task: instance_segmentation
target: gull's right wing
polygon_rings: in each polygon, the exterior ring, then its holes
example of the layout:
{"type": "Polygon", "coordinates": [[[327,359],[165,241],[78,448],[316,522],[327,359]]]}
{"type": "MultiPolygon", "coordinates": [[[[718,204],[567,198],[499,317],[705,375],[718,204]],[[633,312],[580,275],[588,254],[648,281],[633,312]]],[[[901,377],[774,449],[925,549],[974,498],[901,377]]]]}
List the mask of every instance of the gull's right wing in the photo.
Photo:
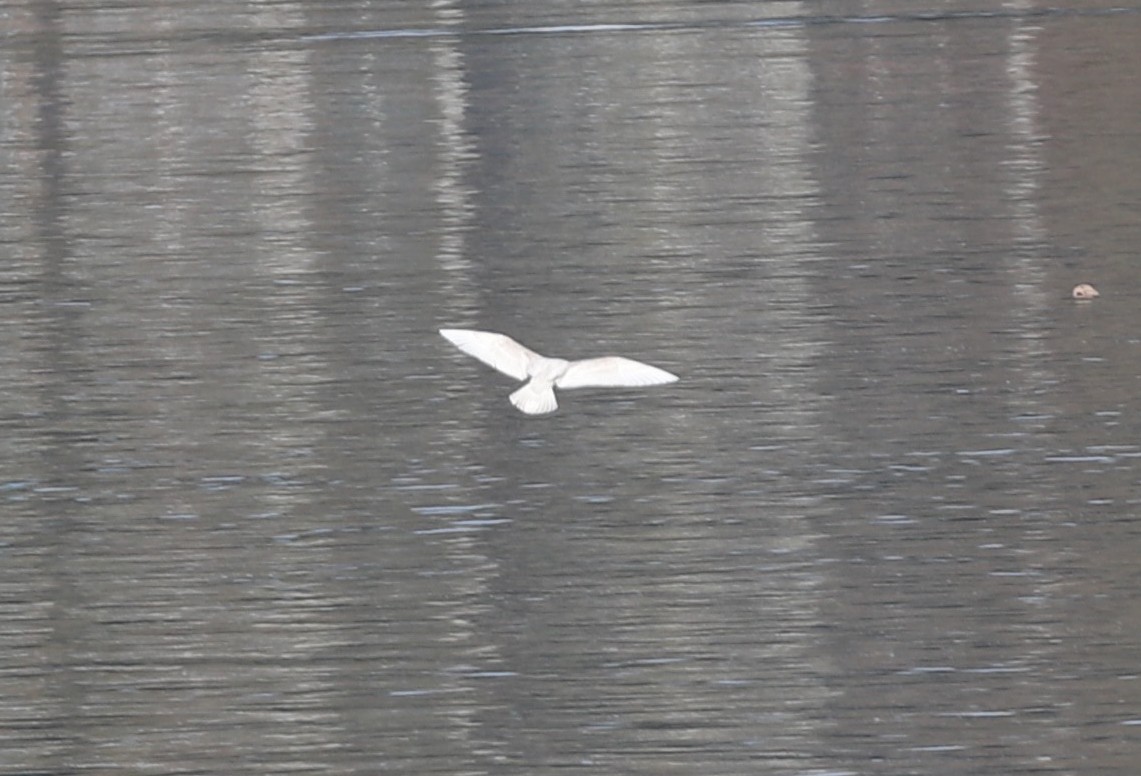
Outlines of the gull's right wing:
{"type": "Polygon", "coordinates": [[[611,356],[571,362],[564,374],[555,381],[555,386],[565,389],[583,387],[632,387],[657,385],[675,382],[679,379],[676,375],[656,367],[634,360],[622,357],[611,356]]]}

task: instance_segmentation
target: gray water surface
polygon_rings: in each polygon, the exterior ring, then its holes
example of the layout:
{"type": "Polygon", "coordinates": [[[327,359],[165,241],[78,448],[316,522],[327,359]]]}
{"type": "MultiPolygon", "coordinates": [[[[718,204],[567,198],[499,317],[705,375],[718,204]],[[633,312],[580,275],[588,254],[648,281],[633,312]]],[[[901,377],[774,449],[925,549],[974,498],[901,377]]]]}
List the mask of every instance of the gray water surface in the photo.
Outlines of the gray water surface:
{"type": "Polygon", "coordinates": [[[1141,768],[1141,486],[1139,238],[1141,12],[1102,4],[826,3],[181,3],[162,7],[16,1],[1,9],[0,253],[0,774],[829,774],[1136,774],[1141,768]],[[436,332],[441,326],[502,330],[548,356],[628,355],[682,376],[674,386],[561,393],[558,414],[529,419],[507,403],[513,382],[458,352],[436,332]],[[1078,281],[1102,290],[1093,303],[1068,298],[1078,281]]]}

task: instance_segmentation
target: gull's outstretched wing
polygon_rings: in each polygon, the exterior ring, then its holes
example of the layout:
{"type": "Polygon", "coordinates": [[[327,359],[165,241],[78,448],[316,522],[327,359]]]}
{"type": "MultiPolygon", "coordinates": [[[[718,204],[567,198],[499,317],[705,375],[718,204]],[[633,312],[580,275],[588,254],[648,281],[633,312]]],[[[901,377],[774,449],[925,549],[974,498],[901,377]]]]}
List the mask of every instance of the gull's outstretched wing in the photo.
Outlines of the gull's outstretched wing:
{"type": "Polygon", "coordinates": [[[525,380],[529,375],[529,366],[540,356],[503,334],[475,330],[459,329],[440,329],[440,334],[465,353],[472,356],[495,369],[518,380],[525,380]]]}
{"type": "Polygon", "coordinates": [[[680,379],[675,375],[656,367],[627,358],[610,356],[571,362],[565,372],[555,381],[555,385],[560,388],[595,387],[631,387],[656,385],[674,382],[680,379]]]}

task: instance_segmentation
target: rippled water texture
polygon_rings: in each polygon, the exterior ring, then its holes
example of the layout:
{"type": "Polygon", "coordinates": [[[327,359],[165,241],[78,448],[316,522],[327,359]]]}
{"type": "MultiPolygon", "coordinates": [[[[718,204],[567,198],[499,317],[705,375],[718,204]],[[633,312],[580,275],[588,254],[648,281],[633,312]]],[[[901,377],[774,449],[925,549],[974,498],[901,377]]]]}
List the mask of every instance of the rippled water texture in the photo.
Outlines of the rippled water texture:
{"type": "Polygon", "coordinates": [[[1141,773],[1141,489],[1139,239],[1141,12],[1076,0],[1065,6],[944,2],[210,2],[146,5],[15,1],[0,8],[0,616],[0,773],[7,774],[828,774],[1120,774],[1141,773]],[[560,392],[557,414],[526,418],[506,401],[517,384],[452,348],[438,328],[500,330],[547,356],[627,355],[681,376],[672,386],[560,392]],[[1093,302],[1069,298],[1079,281],[1101,290],[1093,302]]]}

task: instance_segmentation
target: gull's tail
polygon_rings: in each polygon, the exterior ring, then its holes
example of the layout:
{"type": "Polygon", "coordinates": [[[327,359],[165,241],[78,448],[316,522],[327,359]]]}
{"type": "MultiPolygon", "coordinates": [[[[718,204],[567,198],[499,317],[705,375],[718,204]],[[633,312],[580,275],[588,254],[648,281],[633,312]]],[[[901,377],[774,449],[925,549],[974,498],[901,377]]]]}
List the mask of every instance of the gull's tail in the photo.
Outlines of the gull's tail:
{"type": "Polygon", "coordinates": [[[512,393],[509,398],[512,404],[522,412],[533,415],[550,413],[557,409],[557,403],[551,382],[532,379],[521,388],[512,393]]]}

